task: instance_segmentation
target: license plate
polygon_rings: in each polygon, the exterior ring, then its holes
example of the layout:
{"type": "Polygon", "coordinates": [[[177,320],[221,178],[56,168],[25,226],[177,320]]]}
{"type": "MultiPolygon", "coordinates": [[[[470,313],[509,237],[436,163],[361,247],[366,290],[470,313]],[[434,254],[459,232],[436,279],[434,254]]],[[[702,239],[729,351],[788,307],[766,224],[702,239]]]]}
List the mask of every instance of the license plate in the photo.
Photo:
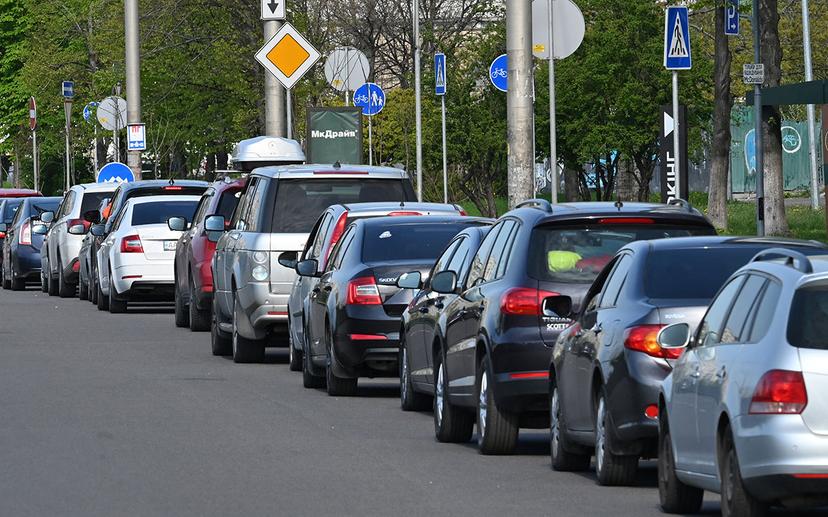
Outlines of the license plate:
{"type": "Polygon", "coordinates": [[[177,241],[169,240],[168,241],[164,241],[163,245],[164,251],[176,251],[177,241]]]}

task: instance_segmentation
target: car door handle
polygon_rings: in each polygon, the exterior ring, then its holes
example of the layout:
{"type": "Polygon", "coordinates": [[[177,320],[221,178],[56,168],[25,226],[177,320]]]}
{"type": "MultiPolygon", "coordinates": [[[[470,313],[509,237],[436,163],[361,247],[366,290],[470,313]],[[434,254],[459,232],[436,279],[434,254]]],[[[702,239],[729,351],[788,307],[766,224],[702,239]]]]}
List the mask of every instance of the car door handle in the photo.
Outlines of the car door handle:
{"type": "Polygon", "coordinates": [[[720,370],[716,375],[717,378],[722,380],[726,378],[727,376],[727,372],[725,367],[723,366],[720,370]]]}

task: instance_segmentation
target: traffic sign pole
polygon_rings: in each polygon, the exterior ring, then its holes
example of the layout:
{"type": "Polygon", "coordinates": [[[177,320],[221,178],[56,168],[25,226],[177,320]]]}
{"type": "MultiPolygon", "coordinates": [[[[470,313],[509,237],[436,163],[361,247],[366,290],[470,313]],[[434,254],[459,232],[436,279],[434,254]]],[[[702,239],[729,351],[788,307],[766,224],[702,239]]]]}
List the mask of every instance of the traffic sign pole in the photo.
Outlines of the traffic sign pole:
{"type": "Polygon", "coordinates": [[[553,24],[554,0],[549,0],[548,17],[548,23],[550,28],[548,41],[549,49],[549,77],[548,81],[549,95],[550,144],[550,197],[553,204],[558,203],[558,177],[556,139],[556,108],[554,50],[553,24]]]}
{"type": "Polygon", "coordinates": [[[290,89],[286,89],[286,117],[287,121],[286,130],[286,134],[288,139],[293,139],[293,118],[292,95],[292,89],[288,88],[290,89]]]}
{"type": "Polygon", "coordinates": [[[416,158],[417,196],[418,201],[422,202],[422,133],[421,110],[420,48],[419,11],[419,0],[412,0],[413,37],[414,41],[415,107],[416,158]]]}
{"type": "Polygon", "coordinates": [[[37,141],[37,109],[35,97],[31,97],[29,102],[30,122],[30,128],[32,132],[33,152],[33,170],[34,190],[39,190],[39,161],[37,141]]]}
{"type": "Polygon", "coordinates": [[[674,166],[676,181],[676,199],[683,199],[683,186],[681,180],[681,163],[680,135],[679,98],[679,90],[678,71],[672,71],[672,93],[673,113],[674,125],[673,136],[674,158],[674,166]]]}
{"type": "MultiPolygon", "coordinates": [[[[286,133],[285,122],[285,90],[279,82],[276,77],[268,72],[265,76],[265,131],[268,136],[281,137],[285,137],[286,133]]],[[[282,26],[282,21],[268,20],[264,22],[264,38],[265,42],[270,41],[276,34],[282,26]]]]}
{"type": "Polygon", "coordinates": [[[435,77],[435,94],[441,98],[441,120],[442,142],[442,155],[443,177],[444,203],[448,203],[448,186],[447,163],[446,128],[446,115],[445,96],[447,91],[446,80],[447,76],[446,61],[445,54],[439,52],[434,55],[435,77]]]}
{"type": "MultiPolygon", "coordinates": [[[[815,108],[813,104],[808,104],[806,108],[807,112],[809,140],[809,151],[811,174],[811,205],[814,210],[818,209],[820,205],[819,198],[819,180],[817,164],[816,147],[815,108]]],[[[801,0],[803,35],[804,56],[805,74],[805,82],[813,81],[809,12],[808,0],[801,0]]]]}
{"type": "MultiPolygon", "coordinates": [[[[673,169],[675,180],[675,196],[678,200],[689,196],[689,185],[682,185],[682,163],[681,156],[683,152],[681,148],[679,108],[679,91],[678,70],[690,70],[692,66],[692,59],[691,42],[689,28],[689,11],[687,7],[671,6],[666,9],[665,16],[664,63],[665,68],[672,72],[672,107],[674,128],[673,137],[673,169]]],[[[668,185],[662,185],[662,189],[666,189],[668,185]]],[[[667,167],[668,163],[661,166],[667,167]]]]}
{"type": "Polygon", "coordinates": [[[444,203],[448,203],[448,186],[447,163],[446,127],[446,112],[445,95],[441,95],[441,112],[442,118],[441,122],[442,128],[442,148],[443,152],[442,161],[443,171],[444,203]]]}
{"type": "MultiPolygon", "coordinates": [[[[754,88],[755,145],[756,151],[756,186],[757,208],[756,223],[757,221],[757,235],[761,237],[765,235],[764,205],[764,156],[762,115],[763,111],[762,100],[761,85],[756,84],[754,88]]],[[[761,63],[761,54],[760,47],[761,43],[760,30],[761,21],[759,11],[759,0],[753,0],[752,6],[753,12],[753,24],[752,22],[754,45],[754,63],[761,63]]]]}
{"type": "MultiPolygon", "coordinates": [[[[125,0],[125,37],[126,59],[125,63],[126,73],[127,123],[133,125],[141,123],[141,85],[140,62],[139,23],[139,11],[138,0],[125,0]]],[[[142,166],[141,150],[131,150],[127,145],[127,163],[137,180],[141,180],[142,166]]]]}

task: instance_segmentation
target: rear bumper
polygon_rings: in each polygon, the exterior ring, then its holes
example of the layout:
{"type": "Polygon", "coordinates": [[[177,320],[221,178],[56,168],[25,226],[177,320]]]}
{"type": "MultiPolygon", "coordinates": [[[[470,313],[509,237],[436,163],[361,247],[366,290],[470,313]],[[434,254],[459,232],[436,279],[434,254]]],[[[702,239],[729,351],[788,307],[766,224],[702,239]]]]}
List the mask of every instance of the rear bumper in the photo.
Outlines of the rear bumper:
{"type": "Polygon", "coordinates": [[[162,300],[172,300],[174,296],[174,275],[172,262],[164,261],[157,264],[149,262],[142,264],[120,266],[115,268],[113,272],[113,283],[117,294],[121,296],[137,296],[162,300]],[[157,292],[157,296],[151,295],[153,291],[157,292]]]}
{"type": "Polygon", "coordinates": [[[548,413],[548,400],[549,386],[548,365],[550,364],[552,349],[544,344],[540,339],[536,329],[529,331],[510,333],[510,341],[499,343],[491,349],[491,363],[494,370],[494,392],[497,407],[512,413],[548,413]],[[527,340],[520,340],[524,336],[527,340]]]}
{"type": "Polygon", "coordinates": [[[17,245],[11,255],[13,269],[18,278],[23,277],[32,280],[39,279],[42,268],[40,251],[35,249],[30,246],[17,245]]]}
{"type": "MultiPolygon", "coordinates": [[[[289,294],[271,293],[268,282],[250,282],[237,291],[240,307],[243,317],[236,322],[239,334],[243,337],[250,339],[261,339],[274,334],[287,336],[288,320],[288,310],[287,305],[289,294]]],[[[285,346],[288,340],[284,340],[285,346]]]]}
{"type": "Polygon", "coordinates": [[[334,334],[334,371],[338,376],[350,378],[359,377],[397,377],[399,366],[400,320],[396,317],[388,315],[382,306],[349,306],[340,314],[334,334]]]}

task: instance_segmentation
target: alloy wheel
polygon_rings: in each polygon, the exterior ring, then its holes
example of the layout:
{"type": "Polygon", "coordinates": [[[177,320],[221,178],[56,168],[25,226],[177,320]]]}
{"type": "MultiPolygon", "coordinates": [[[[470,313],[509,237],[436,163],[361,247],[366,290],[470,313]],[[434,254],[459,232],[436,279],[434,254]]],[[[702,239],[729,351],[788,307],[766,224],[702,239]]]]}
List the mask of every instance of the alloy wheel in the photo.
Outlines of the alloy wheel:
{"type": "Polygon", "coordinates": [[[438,377],[435,389],[435,402],[436,410],[435,415],[437,420],[438,426],[442,425],[443,414],[445,402],[444,397],[445,397],[444,390],[444,366],[441,361],[438,371],[438,377]]]}
{"type": "Polygon", "coordinates": [[[481,376],[479,401],[478,408],[478,423],[479,441],[482,441],[485,436],[486,430],[486,423],[488,411],[488,375],[486,370],[484,369],[481,376]]]}
{"type": "Polygon", "coordinates": [[[603,470],[603,464],[606,444],[605,413],[606,410],[603,396],[599,400],[596,421],[596,470],[599,471],[603,470]]]}
{"type": "Polygon", "coordinates": [[[550,405],[550,448],[553,458],[559,456],[560,452],[560,404],[558,390],[555,386],[552,393],[550,405]]]}

